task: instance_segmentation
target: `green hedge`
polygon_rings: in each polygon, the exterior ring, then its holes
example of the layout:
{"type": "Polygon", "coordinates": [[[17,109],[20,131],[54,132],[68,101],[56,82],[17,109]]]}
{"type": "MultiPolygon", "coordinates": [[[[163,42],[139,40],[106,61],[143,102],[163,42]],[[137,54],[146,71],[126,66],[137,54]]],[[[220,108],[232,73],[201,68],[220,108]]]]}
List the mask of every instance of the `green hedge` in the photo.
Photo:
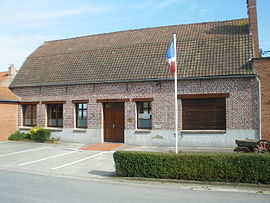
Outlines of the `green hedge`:
{"type": "Polygon", "coordinates": [[[220,153],[183,153],[179,154],[165,153],[143,152],[118,151],[113,154],[116,170],[116,175],[120,176],[131,177],[163,178],[168,179],[196,180],[203,181],[233,182],[252,183],[259,183],[270,184],[270,154],[250,154],[234,153],[230,154],[220,153]]]}
{"type": "Polygon", "coordinates": [[[39,142],[43,142],[48,141],[51,134],[51,131],[47,129],[45,129],[39,126],[36,126],[32,128],[31,129],[29,133],[32,141],[33,140],[39,142]]]}
{"type": "Polygon", "coordinates": [[[8,137],[8,139],[14,141],[18,141],[26,139],[29,139],[30,137],[31,136],[27,133],[25,133],[17,131],[15,132],[8,137]]]}

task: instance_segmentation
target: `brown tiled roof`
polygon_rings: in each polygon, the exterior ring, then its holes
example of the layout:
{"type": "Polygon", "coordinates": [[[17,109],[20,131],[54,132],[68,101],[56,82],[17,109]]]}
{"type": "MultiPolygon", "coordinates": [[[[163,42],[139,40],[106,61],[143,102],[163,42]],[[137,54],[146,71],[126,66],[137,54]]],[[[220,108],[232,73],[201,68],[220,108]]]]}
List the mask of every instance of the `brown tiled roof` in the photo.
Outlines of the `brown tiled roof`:
{"type": "Polygon", "coordinates": [[[8,87],[0,87],[0,101],[18,101],[21,99],[15,95],[8,87]]]}
{"type": "Polygon", "coordinates": [[[0,72],[0,82],[2,82],[8,78],[8,72],[0,72]]]}
{"type": "Polygon", "coordinates": [[[248,19],[239,19],[237,20],[169,26],[132,30],[74,38],[70,39],[46,42],[34,51],[27,59],[10,87],[29,86],[71,84],[93,83],[98,82],[162,79],[170,79],[170,68],[166,61],[166,54],[172,38],[172,33],[177,33],[177,43],[178,77],[185,78],[191,78],[211,76],[249,75],[254,73],[248,60],[252,57],[252,43],[249,33],[248,19]]]}

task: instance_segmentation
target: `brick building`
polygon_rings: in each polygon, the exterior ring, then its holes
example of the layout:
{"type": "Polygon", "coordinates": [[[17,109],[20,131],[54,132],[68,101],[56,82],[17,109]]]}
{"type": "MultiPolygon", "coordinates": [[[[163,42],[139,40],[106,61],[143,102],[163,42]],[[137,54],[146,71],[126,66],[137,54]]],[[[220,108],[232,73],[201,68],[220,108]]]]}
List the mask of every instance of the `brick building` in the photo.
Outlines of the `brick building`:
{"type": "Polygon", "coordinates": [[[263,58],[257,58],[253,59],[253,63],[256,70],[256,72],[259,76],[260,81],[261,85],[261,112],[261,138],[263,139],[270,140],[270,79],[269,81],[270,75],[270,57],[265,57],[263,58]]]}
{"type": "Polygon", "coordinates": [[[13,64],[11,64],[8,71],[4,72],[0,72],[0,141],[7,140],[9,136],[17,130],[18,126],[18,103],[20,99],[13,93],[11,91],[8,87],[11,82],[14,78],[16,74],[16,69],[15,69],[13,64]]]}
{"type": "Polygon", "coordinates": [[[174,83],[165,59],[166,52],[170,44],[172,33],[176,33],[177,37],[178,85],[178,95],[179,127],[181,131],[179,138],[180,146],[209,146],[230,147],[234,146],[235,139],[247,138],[259,139],[260,126],[259,107],[259,85],[257,76],[251,59],[259,56],[256,10],[256,1],[252,0],[249,7],[249,18],[225,21],[159,27],[110,33],[46,42],[38,48],[28,57],[11,86],[13,92],[23,99],[19,108],[19,126],[21,130],[28,130],[31,126],[38,125],[49,128],[53,130],[53,136],[65,141],[88,143],[105,142],[122,142],[130,144],[147,145],[171,146],[175,143],[174,126],[174,83]]]}

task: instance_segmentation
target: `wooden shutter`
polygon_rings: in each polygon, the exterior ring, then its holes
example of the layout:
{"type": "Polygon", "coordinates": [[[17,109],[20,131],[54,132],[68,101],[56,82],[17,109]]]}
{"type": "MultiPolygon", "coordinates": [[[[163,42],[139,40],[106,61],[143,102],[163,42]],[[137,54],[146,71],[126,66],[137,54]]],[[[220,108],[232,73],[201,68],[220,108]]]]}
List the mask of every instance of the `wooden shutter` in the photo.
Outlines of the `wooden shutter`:
{"type": "Polygon", "coordinates": [[[225,98],[210,98],[206,99],[183,99],[182,101],[183,113],[183,129],[186,130],[225,130],[226,128],[226,105],[225,98]]]}

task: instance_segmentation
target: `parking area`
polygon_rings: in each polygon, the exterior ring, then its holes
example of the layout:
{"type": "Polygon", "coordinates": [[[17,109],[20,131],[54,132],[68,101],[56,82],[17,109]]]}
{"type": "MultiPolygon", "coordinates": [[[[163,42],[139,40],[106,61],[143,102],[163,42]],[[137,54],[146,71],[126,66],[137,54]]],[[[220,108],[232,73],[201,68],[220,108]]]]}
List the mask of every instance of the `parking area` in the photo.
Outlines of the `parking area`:
{"type": "Polygon", "coordinates": [[[114,167],[113,154],[114,151],[103,151],[83,150],[79,150],[84,144],[70,143],[51,144],[45,143],[19,142],[6,141],[8,142],[0,142],[0,169],[39,173],[46,174],[88,177],[93,177],[104,178],[109,176],[113,176],[115,171],[114,167]]]}
{"type": "MultiPolygon", "coordinates": [[[[54,144],[44,143],[24,142],[7,141],[3,142],[0,142],[0,169],[46,174],[57,175],[82,177],[103,178],[114,176],[115,172],[113,156],[114,150],[150,151],[155,152],[173,152],[175,147],[142,146],[136,146],[126,145],[112,149],[108,149],[105,142],[105,151],[98,151],[101,146],[90,145],[92,146],[84,146],[84,144],[72,143],[64,143],[54,144]],[[93,149],[91,150],[79,150],[81,149],[93,149]]],[[[217,152],[232,153],[234,148],[232,148],[186,147],[181,147],[179,151],[186,152],[217,152]]]]}

